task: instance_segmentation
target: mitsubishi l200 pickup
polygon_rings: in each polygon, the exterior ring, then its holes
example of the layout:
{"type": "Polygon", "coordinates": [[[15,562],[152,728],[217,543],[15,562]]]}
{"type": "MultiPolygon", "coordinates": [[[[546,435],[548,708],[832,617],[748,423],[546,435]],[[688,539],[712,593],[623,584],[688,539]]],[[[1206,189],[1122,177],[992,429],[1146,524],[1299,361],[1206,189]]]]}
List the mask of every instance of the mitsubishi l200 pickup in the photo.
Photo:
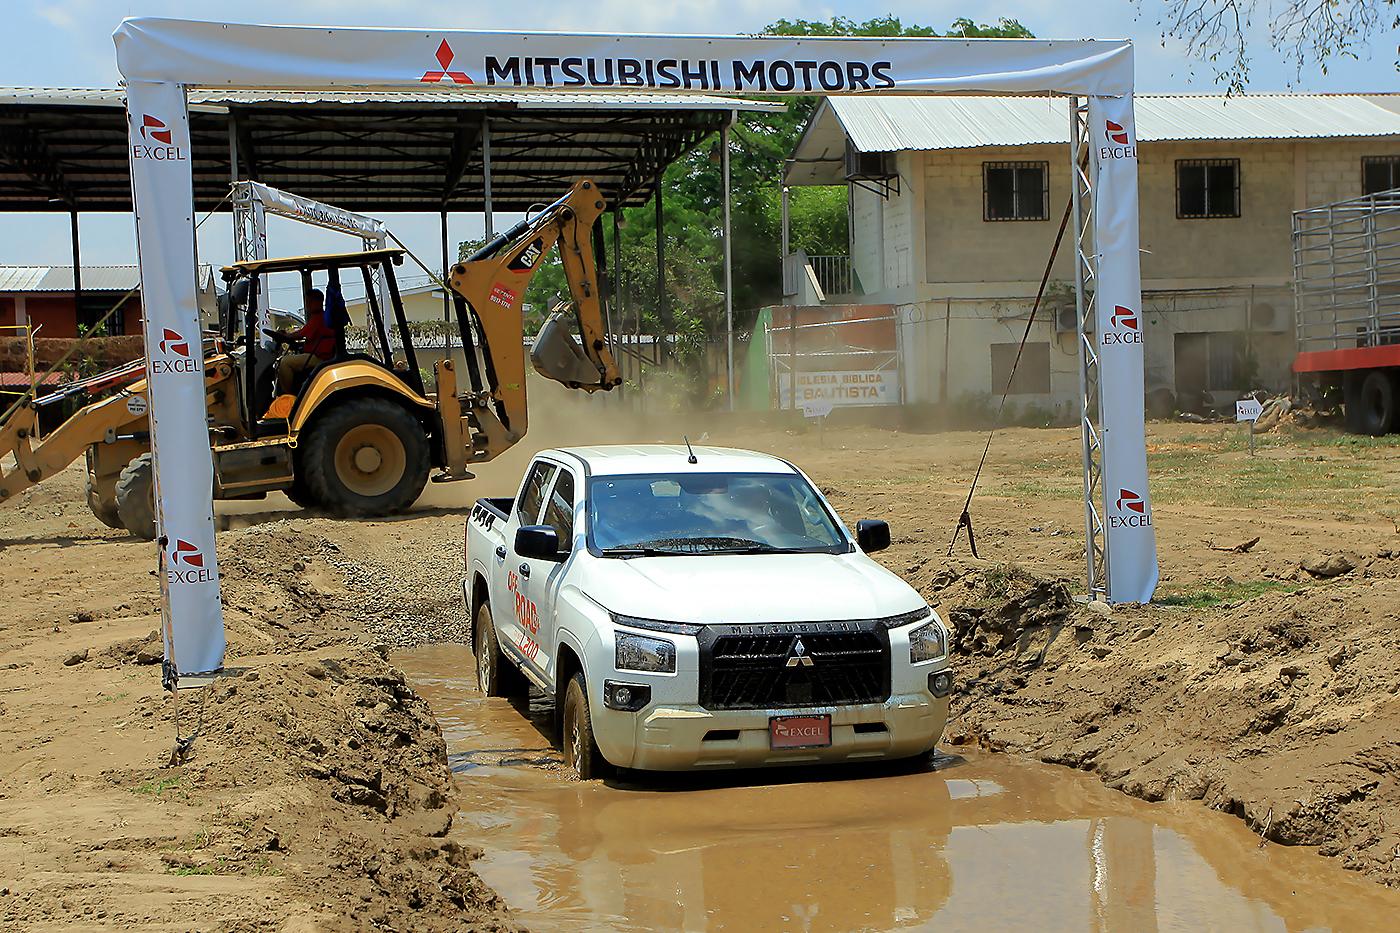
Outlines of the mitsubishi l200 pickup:
{"type": "Polygon", "coordinates": [[[530,684],[556,701],[565,764],[584,780],[614,769],[676,770],[902,758],[930,753],[945,727],[952,684],[946,627],[914,589],[868,556],[891,542],[885,521],[859,521],[852,536],[810,479],[792,464],[770,455],[720,448],[653,445],[555,449],[535,456],[515,498],[480,498],[467,519],[464,598],[471,622],[479,686],[486,696],[524,696],[530,684]]]}

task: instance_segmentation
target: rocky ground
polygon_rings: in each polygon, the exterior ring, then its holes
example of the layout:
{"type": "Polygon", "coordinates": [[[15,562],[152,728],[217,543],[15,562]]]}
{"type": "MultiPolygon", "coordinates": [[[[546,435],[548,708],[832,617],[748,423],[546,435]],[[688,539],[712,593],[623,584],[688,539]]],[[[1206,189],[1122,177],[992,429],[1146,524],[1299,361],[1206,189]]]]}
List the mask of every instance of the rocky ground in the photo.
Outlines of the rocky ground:
{"type": "MultiPolygon", "coordinates": [[[[959,687],[948,737],[1096,772],[1105,782],[1146,799],[1179,797],[1238,814],[1264,836],[1312,847],[1379,881],[1400,885],[1400,444],[1291,429],[1261,439],[1256,458],[1233,425],[1150,425],[1149,448],[1163,581],[1157,606],[1085,606],[1078,603],[1084,543],[1074,431],[1013,429],[997,438],[973,510],[981,559],[945,556],[957,515],[985,437],[974,432],[922,433],[831,422],[823,432],[675,420],[623,425],[607,411],[533,425],[529,443],[471,483],[431,488],[412,514],[375,523],[300,516],[282,501],[219,507],[230,670],[204,697],[202,723],[192,756],[183,767],[168,767],[177,707],[159,688],[158,592],[152,547],[102,528],[87,514],[76,469],[21,496],[0,514],[0,561],[8,598],[0,608],[0,925],[22,928],[216,929],[510,928],[511,919],[471,871],[473,842],[452,818],[457,809],[439,732],[429,711],[382,656],[386,647],[465,638],[458,594],[464,508],[477,495],[510,494],[531,448],[600,439],[695,440],[774,451],[794,459],[825,489],[846,520],[884,517],[894,528],[894,547],[880,556],[940,607],[956,631],[959,687]]],[[[197,698],[179,709],[182,733],[202,722],[197,698]]]]}

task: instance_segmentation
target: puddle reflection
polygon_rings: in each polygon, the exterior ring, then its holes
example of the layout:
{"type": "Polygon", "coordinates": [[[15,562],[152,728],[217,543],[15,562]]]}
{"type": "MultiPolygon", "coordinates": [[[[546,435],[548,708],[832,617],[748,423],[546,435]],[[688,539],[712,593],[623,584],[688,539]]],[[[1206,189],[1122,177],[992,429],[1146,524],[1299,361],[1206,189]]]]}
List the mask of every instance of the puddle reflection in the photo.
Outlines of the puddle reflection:
{"type": "Polygon", "coordinates": [[[487,853],[475,866],[531,929],[712,930],[1072,929],[1077,930],[1393,930],[1400,894],[1354,878],[1317,855],[1270,845],[1261,850],[1242,823],[1193,805],[1149,805],[1109,790],[1085,775],[995,754],[944,759],[937,765],[851,766],[825,769],[647,777],[643,783],[575,783],[566,777],[551,738],[553,707],[537,699],[526,707],[481,698],[473,687],[470,654],[459,646],[440,646],[403,653],[395,659],[434,708],[445,734],[464,803],[458,825],[487,853]]]}

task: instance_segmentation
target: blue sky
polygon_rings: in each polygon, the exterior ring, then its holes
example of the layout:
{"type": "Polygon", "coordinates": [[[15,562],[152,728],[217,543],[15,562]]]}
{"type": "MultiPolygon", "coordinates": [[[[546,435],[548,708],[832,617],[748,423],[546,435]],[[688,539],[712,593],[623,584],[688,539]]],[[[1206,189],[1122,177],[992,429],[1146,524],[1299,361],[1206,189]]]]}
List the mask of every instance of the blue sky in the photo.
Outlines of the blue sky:
{"type": "MultiPolygon", "coordinates": [[[[1145,91],[1215,90],[1210,67],[1189,60],[1179,42],[1163,42],[1156,24],[1161,0],[1060,0],[1005,0],[991,4],[927,0],[917,3],[801,3],[788,0],[671,0],[661,3],[614,0],[568,3],[521,0],[506,4],[463,3],[459,0],[244,0],[237,4],[207,0],[7,0],[10,40],[0,61],[0,85],[111,86],[117,82],[111,33],[123,17],[143,15],[221,20],[234,12],[241,21],[529,30],[718,33],[751,33],[780,17],[818,19],[841,14],[858,20],[889,12],[905,20],[942,28],[962,14],[986,21],[1001,15],[1019,19],[1040,37],[1131,37],[1137,45],[1138,89],[1145,91]]],[[[1269,48],[1267,22],[1259,21],[1248,30],[1254,55],[1251,90],[1384,91],[1400,89],[1394,62],[1399,34],[1392,30],[1373,41],[1369,56],[1334,63],[1327,75],[1307,71],[1300,77],[1269,48]]],[[[67,263],[69,236],[66,216],[0,214],[0,263],[67,263]]],[[[84,264],[133,262],[136,254],[130,215],[84,214],[82,237],[84,264]]],[[[345,247],[347,239],[275,221],[269,231],[274,252],[345,247]]],[[[437,256],[438,219],[435,215],[387,215],[384,219],[420,255],[437,256]]],[[[200,232],[201,259],[221,263],[231,258],[228,220],[212,217],[200,232]]],[[[481,234],[479,216],[453,215],[449,233],[454,240],[481,234]]]]}

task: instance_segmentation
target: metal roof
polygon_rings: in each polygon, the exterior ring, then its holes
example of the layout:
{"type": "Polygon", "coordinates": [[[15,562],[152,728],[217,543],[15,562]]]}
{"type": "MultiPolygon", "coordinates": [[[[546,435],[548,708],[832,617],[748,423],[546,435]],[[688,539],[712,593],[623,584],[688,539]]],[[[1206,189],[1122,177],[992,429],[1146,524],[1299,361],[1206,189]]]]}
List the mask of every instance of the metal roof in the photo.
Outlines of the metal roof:
{"type": "MultiPolygon", "coordinates": [[[[34,266],[0,265],[0,293],[72,292],[74,288],[73,266],[34,266]]],[[[135,265],[83,265],[82,270],[82,287],[84,292],[113,292],[124,293],[138,287],[140,283],[139,267],[135,265]]],[[[212,265],[205,263],[199,265],[199,289],[207,290],[212,279],[212,265]]]]}
{"type": "MultiPolygon", "coordinates": [[[[481,211],[483,182],[482,136],[485,120],[490,119],[494,208],[502,212],[519,212],[554,198],[580,176],[594,178],[608,197],[629,204],[646,203],[663,168],[723,124],[735,110],[782,110],[786,105],[701,95],[449,90],[288,92],[190,89],[191,146],[196,208],[207,211],[222,201],[234,176],[249,178],[354,211],[481,211]]],[[[0,211],[131,210],[124,92],[118,89],[9,88],[0,88],[0,211]]]]}
{"type": "MultiPolygon", "coordinates": [[[[1068,101],[1061,97],[951,96],[869,96],[828,98],[817,108],[792,156],[787,180],[800,184],[832,184],[841,182],[846,137],[861,152],[917,151],[1068,143],[1068,101]]],[[[1254,94],[1242,95],[1144,94],[1135,96],[1136,129],[1139,143],[1204,140],[1286,140],[1400,135],[1400,95],[1254,94]]]]}

